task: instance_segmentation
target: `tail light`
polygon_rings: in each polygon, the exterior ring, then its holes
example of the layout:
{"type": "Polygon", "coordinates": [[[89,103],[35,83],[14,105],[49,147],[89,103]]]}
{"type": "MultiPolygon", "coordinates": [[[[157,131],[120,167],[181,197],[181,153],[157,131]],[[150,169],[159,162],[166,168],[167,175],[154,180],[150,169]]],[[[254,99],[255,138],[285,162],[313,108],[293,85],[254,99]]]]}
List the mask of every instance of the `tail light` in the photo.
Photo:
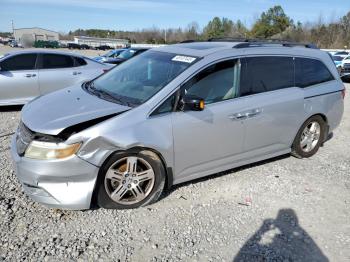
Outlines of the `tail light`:
{"type": "Polygon", "coordinates": [[[346,91],[345,87],[342,91],[342,96],[344,100],[346,92],[346,91]]]}

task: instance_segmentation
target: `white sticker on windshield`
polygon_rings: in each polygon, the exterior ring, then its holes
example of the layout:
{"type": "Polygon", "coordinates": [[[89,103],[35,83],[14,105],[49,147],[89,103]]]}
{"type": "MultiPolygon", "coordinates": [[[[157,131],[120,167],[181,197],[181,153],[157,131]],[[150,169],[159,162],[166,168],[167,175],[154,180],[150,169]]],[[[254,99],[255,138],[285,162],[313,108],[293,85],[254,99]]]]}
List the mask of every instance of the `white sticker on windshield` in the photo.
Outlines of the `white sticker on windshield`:
{"type": "Polygon", "coordinates": [[[191,63],[196,60],[196,58],[188,56],[184,56],[179,55],[175,56],[173,59],[172,57],[172,61],[182,62],[187,63],[191,63]]]}

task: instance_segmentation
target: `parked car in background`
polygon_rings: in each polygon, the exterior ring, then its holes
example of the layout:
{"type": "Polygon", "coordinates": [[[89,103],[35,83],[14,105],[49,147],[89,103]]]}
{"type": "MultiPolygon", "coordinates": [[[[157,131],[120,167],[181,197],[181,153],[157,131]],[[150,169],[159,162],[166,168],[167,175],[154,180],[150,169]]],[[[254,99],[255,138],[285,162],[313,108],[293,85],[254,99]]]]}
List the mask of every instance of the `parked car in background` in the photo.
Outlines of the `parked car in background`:
{"type": "Polygon", "coordinates": [[[347,81],[350,79],[350,56],[347,57],[345,57],[341,62],[341,75],[347,76],[343,78],[347,81]]]}
{"type": "Polygon", "coordinates": [[[100,63],[86,57],[75,54],[42,50],[30,50],[8,53],[0,58],[0,105],[13,105],[24,104],[38,96],[79,83],[84,81],[93,79],[111,68],[112,66],[100,63]]]}
{"type": "Polygon", "coordinates": [[[35,41],[33,46],[36,48],[59,48],[59,44],[58,41],[48,41],[39,40],[35,41]]]}
{"type": "Polygon", "coordinates": [[[12,140],[11,153],[17,176],[27,194],[34,200],[52,207],[76,209],[87,209],[95,205],[106,208],[135,208],[153,203],[161,196],[162,192],[173,185],[196,179],[240,166],[290,153],[299,158],[308,158],[314,155],[341,121],[344,107],[345,88],[329,55],[308,45],[299,45],[292,43],[246,42],[204,42],[170,45],[145,52],[125,62],[92,81],[46,95],[26,105],[22,111],[22,120],[16,133],[12,140]]]}
{"type": "Polygon", "coordinates": [[[120,64],[125,61],[146,51],[150,49],[148,48],[130,48],[120,53],[118,57],[108,59],[105,63],[113,64],[117,65],[120,64]]]}
{"type": "Polygon", "coordinates": [[[20,43],[15,40],[10,40],[8,43],[9,46],[14,48],[15,47],[23,47],[20,43]]]}
{"type": "Polygon", "coordinates": [[[86,50],[90,49],[90,46],[86,44],[80,44],[80,49],[86,49],[86,50]]]}
{"type": "Polygon", "coordinates": [[[333,55],[335,56],[339,56],[344,58],[348,56],[349,56],[350,53],[346,51],[341,51],[337,52],[333,55]]]}
{"type": "Polygon", "coordinates": [[[96,50],[104,50],[102,51],[108,50],[113,48],[107,45],[101,45],[97,47],[96,46],[96,50]]]}
{"type": "Polygon", "coordinates": [[[341,67],[342,61],[344,58],[341,56],[334,56],[336,55],[332,56],[333,61],[338,69],[339,66],[340,67],[341,67]]]}
{"type": "Polygon", "coordinates": [[[93,60],[100,62],[106,62],[110,59],[112,59],[117,57],[124,51],[128,49],[124,48],[122,49],[115,49],[108,52],[103,55],[99,56],[93,58],[93,60]]]}
{"type": "Polygon", "coordinates": [[[68,43],[67,46],[68,49],[81,49],[81,46],[79,44],[73,43],[68,43]]]}

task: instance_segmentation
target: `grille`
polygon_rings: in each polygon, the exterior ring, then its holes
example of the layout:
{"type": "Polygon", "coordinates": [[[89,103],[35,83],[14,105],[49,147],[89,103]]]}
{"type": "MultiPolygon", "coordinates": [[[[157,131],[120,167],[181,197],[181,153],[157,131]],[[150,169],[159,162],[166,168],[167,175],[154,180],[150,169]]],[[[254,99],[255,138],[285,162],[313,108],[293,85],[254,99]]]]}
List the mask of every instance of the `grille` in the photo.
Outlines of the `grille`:
{"type": "Polygon", "coordinates": [[[16,136],[16,140],[17,152],[20,156],[23,156],[25,152],[25,151],[34,138],[34,133],[26,127],[23,123],[24,122],[20,122],[17,132],[16,136]]]}

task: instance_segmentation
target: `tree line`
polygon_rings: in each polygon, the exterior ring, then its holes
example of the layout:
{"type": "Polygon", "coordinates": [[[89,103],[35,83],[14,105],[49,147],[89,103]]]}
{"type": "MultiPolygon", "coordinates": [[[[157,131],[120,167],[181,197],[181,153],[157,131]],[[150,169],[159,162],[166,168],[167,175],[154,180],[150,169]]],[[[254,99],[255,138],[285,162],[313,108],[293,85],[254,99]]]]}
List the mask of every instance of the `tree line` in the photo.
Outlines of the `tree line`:
{"type": "Polygon", "coordinates": [[[314,43],[321,48],[339,48],[350,47],[350,11],[344,16],[328,23],[324,22],[321,16],[316,22],[307,22],[303,23],[294,21],[286,14],[281,6],[277,5],[270,8],[259,16],[249,29],[241,20],[234,21],[228,18],[224,18],[215,17],[202,29],[197,22],[192,22],[185,28],[175,28],[161,29],[156,27],[134,31],[109,30],[93,29],[80,29],[71,31],[67,34],[61,33],[61,39],[73,40],[74,36],[84,36],[108,38],[118,38],[127,39],[132,43],[168,44],[181,42],[188,40],[206,40],[211,38],[230,37],[235,38],[280,39],[298,42],[314,43]]]}

